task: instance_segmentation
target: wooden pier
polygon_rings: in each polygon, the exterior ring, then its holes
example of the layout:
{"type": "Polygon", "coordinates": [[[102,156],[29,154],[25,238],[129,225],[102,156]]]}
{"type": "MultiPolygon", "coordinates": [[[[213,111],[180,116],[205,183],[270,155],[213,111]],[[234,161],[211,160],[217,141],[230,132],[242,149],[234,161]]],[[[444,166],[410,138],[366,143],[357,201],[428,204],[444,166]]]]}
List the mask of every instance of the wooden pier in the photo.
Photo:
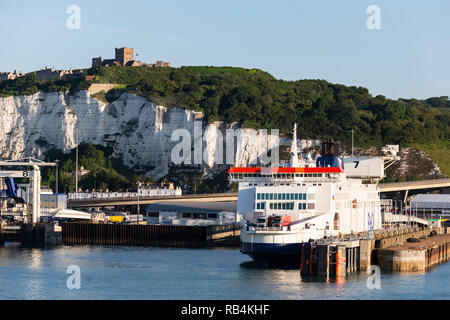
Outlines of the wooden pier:
{"type": "Polygon", "coordinates": [[[142,225],[120,224],[99,224],[77,223],[65,223],[62,227],[62,243],[68,245],[104,245],[147,246],[200,248],[211,246],[239,246],[240,229],[238,225],[208,226],[188,226],[166,225],[142,225]]]}

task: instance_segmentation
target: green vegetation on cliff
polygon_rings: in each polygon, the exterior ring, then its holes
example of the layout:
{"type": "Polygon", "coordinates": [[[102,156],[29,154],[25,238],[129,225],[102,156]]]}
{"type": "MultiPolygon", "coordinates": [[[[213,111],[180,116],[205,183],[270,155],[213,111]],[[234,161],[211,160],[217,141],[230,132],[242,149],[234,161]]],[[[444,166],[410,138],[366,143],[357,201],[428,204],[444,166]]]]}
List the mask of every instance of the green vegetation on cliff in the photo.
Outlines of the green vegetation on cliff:
{"type": "MultiPolygon", "coordinates": [[[[126,86],[125,90],[147,98],[156,103],[169,107],[178,107],[192,109],[204,112],[207,121],[241,122],[244,126],[256,128],[278,128],[283,133],[289,133],[291,124],[296,120],[299,124],[300,137],[317,138],[325,136],[332,136],[345,143],[349,142],[351,136],[349,132],[352,128],[356,130],[357,143],[361,146],[380,145],[386,143],[398,143],[402,145],[446,142],[450,140],[450,102],[448,97],[431,98],[423,101],[412,99],[391,100],[381,96],[372,97],[366,88],[332,84],[323,80],[307,80],[289,81],[279,80],[262,70],[225,67],[201,67],[157,68],[112,66],[91,68],[87,73],[97,76],[94,82],[107,83],[118,83],[126,86]]],[[[0,94],[4,96],[10,95],[31,94],[40,91],[76,90],[85,89],[92,83],[79,78],[63,80],[39,81],[34,73],[14,80],[0,81],[0,94]]]]}
{"type": "Polygon", "coordinates": [[[13,80],[6,80],[0,81],[0,97],[31,95],[40,92],[52,92],[69,91],[70,93],[74,93],[80,90],[87,90],[92,82],[85,81],[83,77],[75,77],[68,79],[45,81],[40,81],[35,73],[31,73],[13,80]]]}
{"type": "Polygon", "coordinates": [[[412,147],[416,148],[416,149],[424,151],[427,156],[428,156],[438,165],[444,175],[450,176],[450,141],[445,142],[447,143],[432,142],[420,144],[418,143],[412,144],[412,147]]]}
{"type": "Polygon", "coordinates": [[[332,84],[323,80],[309,80],[287,81],[276,79],[269,74],[260,70],[225,67],[135,68],[115,66],[113,67],[101,67],[90,71],[98,75],[98,82],[127,84],[127,90],[143,96],[156,103],[170,107],[179,107],[193,109],[204,113],[208,121],[222,120],[228,122],[241,122],[245,127],[262,128],[279,128],[282,133],[289,133],[291,124],[296,120],[299,124],[299,133],[301,137],[316,138],[331,136],[348,144],[351,140],[350,130],[355,128],[357,141],[359,146],[381,145],[387,143],[397,143],[403,146],[415,143],[425,144],[449,141],[450,135],[450,102],[448,97],[432,98],[422,101],[414,99],[391,100],[381,96],[372,97],[366,88],[332,84]]]}
{"type": "MultiPolygon", "coordinates": [[[[324,80],[309,80],[287,81],[276,79],[266,72],[256,69],[248,69],[228,67],[197,67],[161,68],[110,66],[89,69],[87,73],[96,76],[94,82],[123,84],[125,90],[147,98],[156,103],[169,107],[180,107],[204,112],[206,121],[222,120],[228,122],[241,122],[245,127],[260,128],[278,128],[283,135],[289,133],[291,124],[295,121],[299,124],[299,135],[303,138],[320,138],[326,136],[331,136],[347,145],[351,143],[350,129],[356,130],[355,143],[362,147],[375,146],[379,147],[387,143],[405,146],[420,145],[443,169],[446,174],[450,174],[448,167],[450,132],[450,100],[446,97],[435,97],[424,100],[408,99],[392,100],[380,95],[375,97],[371,96],[365,87],[352,87],[330,83],[324,80]],[[430,147],[435,145],[440,148],[430,147]]],[[[79,79],[39,82],[34,74],[26,77],[0,82],[0,95],[5,96],[9,95],[30,94],[40,91],[76,90],[85,89],[92,83],[79,79]]]]}
{"type": "MultiPolygon", "coordinates": [[[[109,189],[113,191],[122,190],[129,188],[136,188],[138,182],[153,182],[152,178],[140,176],[124,165],[120,159],[116,159],[111,156],[113,151],[110,147],[96,146],[89,143],[81,143],[79,146],[79,187],[83,190],[95,188],[105,190],[109,189]]],[[[61,150],[51,149],[46,152],[45,161],[51,161],[60,160],[58,180],[59,192],[75,192],[75,177],[76,165],[75,154],[76,150],[72,149],[69,153],[64,154],[61,150]]],[[[43,183],[48,185],[55,190],[56,178],[56,168],[44,168],[42,172],[43,183]]]]}

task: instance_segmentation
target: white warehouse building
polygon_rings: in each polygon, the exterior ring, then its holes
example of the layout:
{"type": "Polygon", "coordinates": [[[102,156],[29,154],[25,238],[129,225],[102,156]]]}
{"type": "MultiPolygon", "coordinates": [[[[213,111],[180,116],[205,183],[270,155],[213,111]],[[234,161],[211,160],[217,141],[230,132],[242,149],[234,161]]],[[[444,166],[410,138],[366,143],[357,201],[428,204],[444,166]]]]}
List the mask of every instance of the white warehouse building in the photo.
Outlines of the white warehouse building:
{"type": "Polygon", "coordinates": [[[75,200],[105,199],[116,198],[128,198],[147,197],[153,197],[176,196],[182,196],[182,189],[179,187],[174,187],[172,183],[166,185],[162,184],[160,185],[156,185],[152,184],[139,186],[137,190],[133,191],[117,192],[102,191],[98,191],[71,193],[68,194],[68,199],[75,200]]]}
{"type": "Polygon", "coordinates": [[[450,215],[450,194],[418,194],[411,202],[410,208],[413,212],[416,210],[420,212],[427,214],[440,214],[444,215],[446,214],[450,215]]]}

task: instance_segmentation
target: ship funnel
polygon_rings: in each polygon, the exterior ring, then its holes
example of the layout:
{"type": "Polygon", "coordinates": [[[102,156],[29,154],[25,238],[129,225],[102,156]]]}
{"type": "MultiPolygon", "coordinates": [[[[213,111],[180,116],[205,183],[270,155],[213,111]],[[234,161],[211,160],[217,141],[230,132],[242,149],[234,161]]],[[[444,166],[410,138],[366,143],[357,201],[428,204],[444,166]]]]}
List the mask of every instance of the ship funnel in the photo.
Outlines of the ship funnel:
{"type": "Polygon", "coordinates": [[[335,155],[335,143],[333,139],[331,138],[325,138],[323,142],[322,143],[322,156],[327,156],[334,157],[335,155]]]}

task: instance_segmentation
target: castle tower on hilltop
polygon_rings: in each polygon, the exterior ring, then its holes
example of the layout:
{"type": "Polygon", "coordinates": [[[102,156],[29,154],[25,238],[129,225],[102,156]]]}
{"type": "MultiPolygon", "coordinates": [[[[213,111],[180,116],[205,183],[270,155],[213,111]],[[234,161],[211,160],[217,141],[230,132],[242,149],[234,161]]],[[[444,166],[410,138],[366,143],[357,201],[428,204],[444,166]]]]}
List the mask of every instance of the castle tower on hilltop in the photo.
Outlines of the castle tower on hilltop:
{"type": "Polygon", "coordinates": [[[122,65],[126,65],[129,61],[133,61],[134,59],[134,49],[132,48],[128,48],[125,47],[121,48],[115,48],[115,61],[116,61],[122,65]]]}
{"type": "Polygon", "coordinates": [[[143,66],[148,67],[169,67],[171,66],[170,62],[161,61],[157,61],[155,64],[147,63],[138,60],[134,60],[134,48],[121,47],[123,48],[115,48],[115,59],[103,59],[102,57],[98,57],[92,58],[92,67],[101,66],[112,66],[117,65],[135,67],[143,66]]]}

